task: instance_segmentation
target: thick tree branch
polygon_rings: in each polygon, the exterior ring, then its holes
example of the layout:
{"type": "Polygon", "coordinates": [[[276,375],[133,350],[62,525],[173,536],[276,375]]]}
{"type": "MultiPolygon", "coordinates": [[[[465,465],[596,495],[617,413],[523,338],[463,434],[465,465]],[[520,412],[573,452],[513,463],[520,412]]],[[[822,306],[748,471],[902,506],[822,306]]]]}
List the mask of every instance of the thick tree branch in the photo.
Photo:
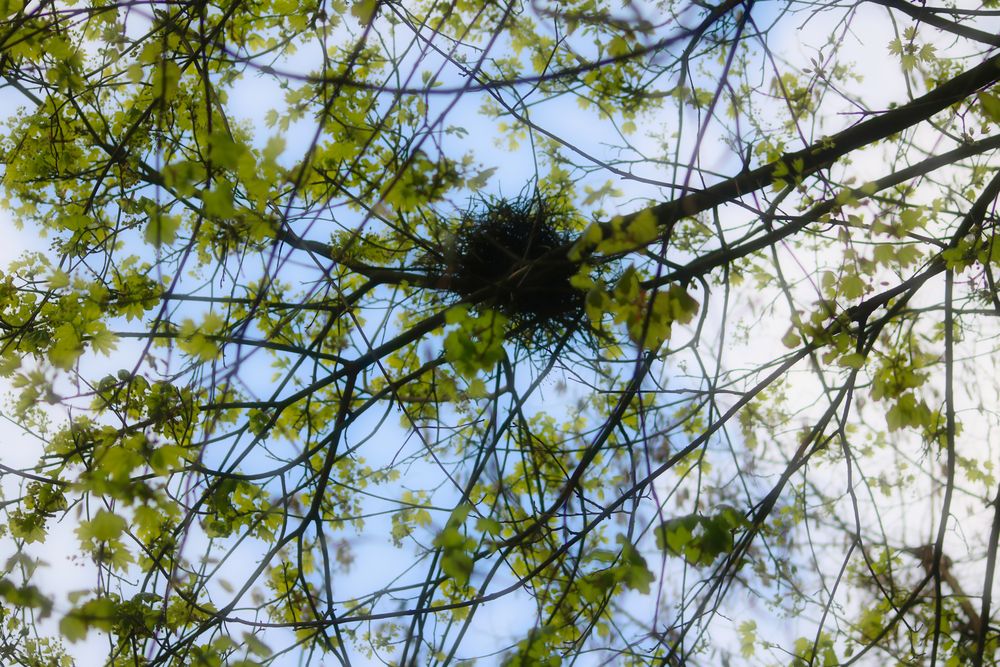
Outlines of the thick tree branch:
{"type": "MultiPolygon", "coordinates": [[[[774,183],[778,167],[786,168],[790,178],[802,178],[829,166],[845,155],[918,124],[951,105],[963,101],[976,91],[1000,80],[1000,55],[996,55],[908,103],[853,126],[831,137],[823,139],[798,152],[786,154],[780,159],[750,171],[746,171],[710,187],[624,216],[621,222],[626,224],[643,214],[652,213],[658,225],[668,231],[679,220],[730,202],[774,183]]],[[[610,235],[612,227],[610,221],[602,226],[605,237],[610,235]]]]}
{"type": "Polygon", "coordinates": [[[966,25],[948,20],[935,13],[935,9],[915,5],[901,0],[869,0],[874,3],[891,9],[901,11],[915,20],[962,37],[994,46],[1000,46],[1000,35],[976,29],[966,25]]]}

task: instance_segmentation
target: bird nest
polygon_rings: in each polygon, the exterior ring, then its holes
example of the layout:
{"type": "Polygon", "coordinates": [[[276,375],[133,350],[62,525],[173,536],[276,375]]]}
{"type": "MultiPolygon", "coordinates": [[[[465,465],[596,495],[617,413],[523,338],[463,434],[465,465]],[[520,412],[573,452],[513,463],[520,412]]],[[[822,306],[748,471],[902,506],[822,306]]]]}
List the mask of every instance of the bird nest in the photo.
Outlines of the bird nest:
{"type": "Polygon", "coordinates": [[[571,279],[579,269],[579,264],[569,260],[566,253],[571,241],[572,213],[552,200],[536,192],[512,199],[500,198],[484,199],[476,203],[464,214],[454,239],[449,266],[451,289],[464,299],[492,309],[506,316],[522,341],[543,342],[575,331],[584,314],[585,293],[571,284],[571,279]]]}

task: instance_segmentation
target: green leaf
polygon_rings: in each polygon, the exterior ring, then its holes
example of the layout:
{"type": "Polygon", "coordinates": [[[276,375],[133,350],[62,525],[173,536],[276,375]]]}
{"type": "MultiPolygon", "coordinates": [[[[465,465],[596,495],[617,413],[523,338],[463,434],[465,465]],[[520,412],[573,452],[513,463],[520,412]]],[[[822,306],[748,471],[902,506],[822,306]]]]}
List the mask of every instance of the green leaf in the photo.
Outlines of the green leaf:
{"type": "Polygon", "coordinates": [[[982,92],[978,94],[978,99],[983,113],[995,123],[1000,123],[1000,97],[988,92],[982,92]]]}
{"type": "Polygon", "coordinates": [[[655,529],[654,534],[658,548],[684,558],[691,564],[710,565],[719,555],[732,552],[735,543],[734,532],[747,524],[745,518],[734,508],[727,506],[721,506],[714,515],[706,516],[694,514],[668,520],[655,529]]]}
{"type": "Polygon", "coordinates": [[[49,616],[52,610],[52,601],[47,597],[34,585],[27,585],[19,586],[5,577],[0,577],[0,597],[7,601],[12,607],[38,609],[39,618],[43,619],[49,616]]]}
{"type": "Polygon", "coordinates": [[[698,523],[698,518],[695,514],[682,517],[671,519],[663,523],[655,529],[655,539],[658,548],[664,551],[668,550],[678,555],[682,554],[693,537],[692,530],[698,523]]]}
{"type": "Polygon", "coordinates": [[[269,138],[265,147],[262,153],[265,160],[272,162],[276,161],[278,157],[286,149],[286,140],[280,136],[274,136],[269,138]]]}
{"type": "Polygon", "coordinates": [[[29,543],[38,542],[43,542],[47,534],[45,530],[45,517],[38,513],[34,512],[26,512],[20,509],[16,509],[9,514],[8,523],[7,525],[13,537],[24,540],[29,543]]]}
{"type": "Polygon", "coordinates": [[[502,527],[499,521],[489,517],[479,517],[476,522],[476,526],[477,530],[490,535],[497,536],[501,534],[502,527]]]}
{"type": "Polygon", "coordinates": [[[82,342],[74,326],[68,323],[64,323],[57,327],[53,333],[53,343],[48,356],[53,365],[64,370],[68,370],[72,368],[83,351],[82,342]]]}
{"type": "Polygon", "coordinates": [[[474,191],[484,188],[497,169],[497,167],[492,167],[490,168],[481,170],[472,178],[466,180],[466,187],[474,191]]]}
{"type": "Polygon", "coordinates": [[[243,632],[243,642],[250,652],[260,657],[265,658],[270,657],[273,652],[268,645],[263,642],[256,634],[248,632],[243,632]]]}
{"type": "Polygon", "coordinates": [[[622,548],[622,580],[627,588],[638,591],[644,594],[649,594],[651,585],[655,581],[655,577],[648,567],[645,558],[630,544],[626,542],[622,548]]]}
{"type": "Polygon", "coordinates": [[[474,563],[472,557],[466,553],[457,549],[447,549],[442,557],[441,562],[442,571],[447,575],[453,578],[459,586],[464,586],[468,584],[471,575],[473,571],[474,563]]]}
{"type": "Polygon", "coordinates": [[[157,474],[164,474],[179,469],[185,460],[186,451],[183,447],[168,444],[157,447],[152,453],[150,460],[150,466],[157,474]]]}
{"type": "Polygon", "coordinates": [[[655,215],[651,210],[645,209],[638,214],[630,224],[628,228],[628,234],[631,240],[638,246],[646,244],[650,242],[656,238],[659,232],[655,215]]]}
{"type": "Polygon", "coordinates": [[[850,354],[844,355],[839,358],[838,362],[841,366],[853,369],[859,369],[863,367],[866,359],[864,354],[860,353],[852,353],[850,354]]]}
{"type": "Polygon", "coordinates": [[[203,192],[202,197],[206,214],[212,217],[222,219],[229,218],[235,213],[234,204],[234,198],[232,186],[227,183],[223,182],[218,184],[211,190],[203,192]]]}
{"type": "MultiPolygon", "coordinates": [[[[466,317],[458,321],[458,327],[447,334],[444,341],[445,357],[461,375],[471,379],[482,370],[494,367],[504,356],[503,344],[508,321],[506,317],[492,311],[485,310],[477,317],[466,317]]],[[[445,315],[456,319],[461,315],[445,315]]]]}
{"type": "Polygon", "coordinates": [[[95,628],[107,632],[113,630],[115,618],[118,614],[115,601],[109,598],[102,597],[88,601],[71,611],[61,619],[59,625],[61,634],[71,642],[79,641],[85,638],[90,628],[95,628]]]}
{"type": "MultiPolygon", "coordinates": [[[[192,319],[188,318],[182,324],[179,334],[178,346],[184,351],[193,357],[206,361],[217,358],[220,351],[218,345],[196,325],[192,319]]],[[[207,323],[211,326],[214,321],[208,317],[207,323]]]]}
{"type": "Polygon", "coordinates": [[[150,218],[144,234],[144,239],[146,243],[156,247],[172,244],[181,225],[181,217],[163,214],[156,214],[150,218]]]}
{"type": "Polygon", "coordinates": [[[351,14],[355,16],[361,24],[367,24],[373,19],[378,9],[379,4],[378,0],[354,0],[351,6],[351,14]]]}
{"type": "Polygon", "coordinates": [[[749,658],[753,656],[755,652],[755,647],[757,636],[756,632],[757,624],[752,620],[748,620],[741,623],[738,629],[740,637],[741,655],[745,658],[749,658]]]}
{"type": "Polygon", "coordinates": [[[59,625],[59,631],[64,638],[74,643],[85,639],[89,628],[88,624],[82,619],[71,613],[61,619],[59,625]]]}
{"type": "Polygon", "coordinates": [[[59,289],[68,286],[70,281],[69,276],[66,272],[59,269],[55,269],[50,276],[48,280],[49,286],[52,289],[59,289]]]}
{"type": "Polygon", "coordinates": [[[800,345],[802,341],[795,327],[793,325],[782,338],[781,341],[784,346],[788,348],[796,348],[800,345]]]}
{"type": "Polygon", "coordinates": [[[608,45],[608,52],[610,56],[615,57],[622,56],[630,52],[630,48],[628,42],[620,36],[617,36],[612,39],[608,45]]]}
{"type": "Polygon", "coordinates": [[[91,539],[102,542],[118,538],[126,529],[128,524],[124,518],[112,512],[102,509],[97,512],[91,520],[82,522],[77,530],[77,534],[83,539],[91,539]]]}
{"type": "Polygon", "coordinates": [[[866,284],[858,275],[849,274],[842,277],[840,283],[841,292],[847,299],[856,299],[862,296],[866,290],[866,284]]]}
{"type": "Polygon", "coordinates": [[[103,328],[89,338],[90,347],[95,351],[105,355],[110,355],[116,349],[119,338],[105,328],[103,328]]]}

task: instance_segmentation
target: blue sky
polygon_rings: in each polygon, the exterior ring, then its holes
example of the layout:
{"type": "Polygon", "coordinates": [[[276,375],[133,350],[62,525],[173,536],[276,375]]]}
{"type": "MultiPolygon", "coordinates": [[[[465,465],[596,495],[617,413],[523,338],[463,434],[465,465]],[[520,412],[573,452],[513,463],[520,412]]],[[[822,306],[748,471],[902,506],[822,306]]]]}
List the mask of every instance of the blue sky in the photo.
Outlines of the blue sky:
{"type": "MultiPolygon", "coordinates": [[[[482,94],[465,96],[448,115],[448,123],[466,127],[468,136],[444,138],[446,153],[457,153],[468,147],[485,167],[498,168],[485,189],[490,193],[517,194],[531,178],[535,168],[527,141],[516,152],[495,146],[496,123],[478,113],[482,94]]],[[[887,28],[878,7],[866,7],[870,17],[856,22],[848,38],[857,41],[845,48],[856,49],[858,69],[867,78],[856,88],[872,106],[905,98],[898,67],[886,56],[887,28]]],[[[388,541],[388,518],[371,518],[363,535],[351,538],[359,547],[359,561],[350,579],[338,581],[337,598],[367,591],[383,582],[385,563],[403,569],[408,552],[395,549],[388,541]]],[[[533,109],[533,118],[544,127],[552,128],[597,156],[608,157],[606,142],[616,139],[608,126],[578,108],[574,99],[567,97],[533,109]]],[[[92,585],[93,572],[66,558],[76,550],[70,518],[57,527],[44,548],[44,556],[51,564],[44,581],[56,593],[92,585]]],[[[261,145],[272,131],[264,128],[265,113],[280,104],[281,92],[270,80],[248,74],[230,93],[230,110],[259,131],[261,145]]],[[[494,634],[497,646],[521,635],[535,622],[522,600],[496,604],[483,613],[474,636],[488,644],[494,634]]],[[[800,64],[817,52],[802,45],[822,42],[831,28],[821,17],[803,25],[790,20],[784,32],[772,37],[771,45],[778,59],[800,64]]],[[[0,265],[5,265],[23,251],[46,250],[48,243],[28,230],[16,233],[5,211],[0,211],[0,223],[8,241],[0,245],[0,265]]],[[[8,425],[0,426],[0,432],[8,445],[2,461],[9,466],[30,465],[39,450],[35,439],[8,425]]],[[[661,195],[654,187],[614,178],[623,195],[605,205],[609,211],[628,211],[640,207],[645,199],[658,199],[661,195]]],[[[420,449],[412,434],[396,426],[395,415],[387,422],[394,425],[380,430],[369,457],[373,465],[404,440],[411,449],[420,449]]],[[[775,357],[777,345],[750,345],[725,349],[722,366],[748,366],[775,357]]],[[[241,369],[240,377],[266,396],[270,385],[262,354],[241,369]]],[[[310,142],[314,128],[302,120],[287,135],[286,157],[301,155],[310,142]]],[[[675,119],[643,117],[633,140],[651,151],[658,140],[648,139],[647,133],[661,130],[675,119]]],[[[71,646],[83,666],[101,663],[100,637],[95,634],[85,643],[71,646]]],[[[785,638],[797,636],[796,624],[812,628],[812,619],[789,619],[786,625],[760,623],[760,631],[785,638]]],[[[758,322],[758,340],[777,341],[783,333],[788,320],[762,318],[758,322]]],[[[562,417],[572,409],[553,391],[545,392],[545,409],[562,417]]],[[[111,367],[132,367],[134,347],[121,342],[117,357],[107,362],[111,367]]],[[[877,157],[861,158],[854,168],[861,174],[880,174],[885,163],[877,157]]],[[[9,87],[0,91],[0,116],[10,112],[22,101],[9,87]]],[[[283,278],[293,283],[315,280],[315,272],[301,267],[284,273],[283,278]]],[[[753,606],[741,607],[738,601],[729,611],[736,622],[760,616],[753,606]]],[[[705,161],[720,172],[732,171],[735,163],[720,150],[718,160],[710,157],[705,161]]],[[[831,133],[851,123],[851,117],[833,115],[823,128],[831,133]]],[[[670,180],[670,175],[642,164],[640,176],[670,180]]],[[[285,64],[291,70],[305,65],[310,56],[307,49],[285,64]]],[[[416,465],[411,472],[416,479],[432,470],[430,464],[416,465]]],[[[252,562],[254,551],[264,546],[248,542],[246,562],[252,562]]],[[[324,240],[329,231],[318,227],[311,230],[313,238],[324,240]]],[[[448,98],[434,97],[431,106],[432,113],[446,103],[448,98]]],[[[607,176],[598,172],[592,183],[599,186],[607,176]]],[[[762,2],[762,23],[770,8],[762,2]]],[[[295,664],[298,658],[291,656],[281,664],[295,664]]],[[[649,604],[648,599],[636,599],[636,605],[649,604]]],[[[370,425],[367,417],[356,429],[370,425]]],[[[441,514],[434,516],[440,528],[441,514]]],[[[247,466],[264,462],[249,460],[247,466]]],[[[466,202],[456,201],[460,209],[466,202]]]]}

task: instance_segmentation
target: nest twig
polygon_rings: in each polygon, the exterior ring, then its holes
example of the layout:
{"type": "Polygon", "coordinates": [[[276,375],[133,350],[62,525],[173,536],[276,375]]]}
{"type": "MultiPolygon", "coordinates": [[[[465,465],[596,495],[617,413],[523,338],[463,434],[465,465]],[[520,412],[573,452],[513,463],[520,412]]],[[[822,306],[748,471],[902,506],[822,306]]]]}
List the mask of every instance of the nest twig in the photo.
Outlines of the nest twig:
{"type": "Polygon", "coordinates": [[[580,267],[564,254],[570,240],[570,214],[538,192],[511,199],[486,199],[465,214],[454,241],[448,268],[452,290],[464,299],[471,298],[505,315],[523,340],[558,337],[577,326],[584,314],[584,293],[572,285],[570,280],[580,267]]]}

